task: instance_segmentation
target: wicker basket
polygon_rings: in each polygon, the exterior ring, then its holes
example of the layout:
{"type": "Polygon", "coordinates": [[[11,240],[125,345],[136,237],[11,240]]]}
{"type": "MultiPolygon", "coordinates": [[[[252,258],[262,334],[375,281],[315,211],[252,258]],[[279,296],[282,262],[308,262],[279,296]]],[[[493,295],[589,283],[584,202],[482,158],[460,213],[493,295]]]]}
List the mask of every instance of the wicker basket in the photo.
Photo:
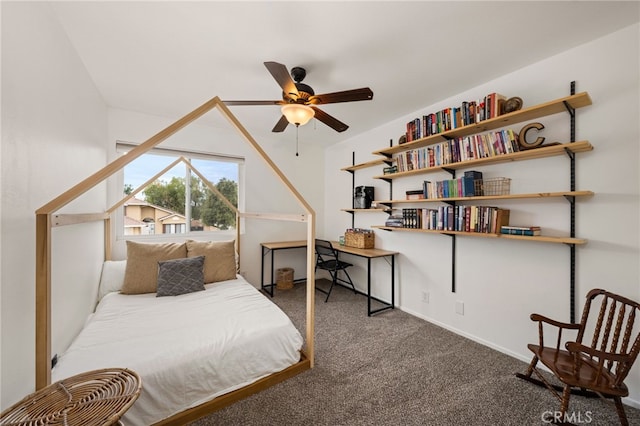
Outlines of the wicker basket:
{"type": "Polygon", "coordinates": [[[477,180],[474,182],[475,186],[475,194],[478,195],[490,196],[503,195],[510,195],[510,183],[511,179],[503,177],[496,177],[494,178],[486,178],[481,180],[477,180]]]}
{"type": "Polygon", "coordinates": [[[59,424],[99,426],[120,424],[119,420],[122,416],[133,404],[140,394],[142,387],[141,379],[136,372],[122,368],[110,368],[84,372],[49,385],[27,396],[0,414],[0,425],[18,425],[31,426],[59,424]]]}
{"type": "Polygon", "coordinates": [[[375,234],[372,232],[365,233],[361,232],[345,232],[345,246],[357,248],[374,248],[375,244],[375,234]]]}
{"type": "Polygon", "coordinates": [[[293,288],[293,284],[294,268],[281,268],[276,270],[276,288],[279,290],[285,290],[293,288]]]}

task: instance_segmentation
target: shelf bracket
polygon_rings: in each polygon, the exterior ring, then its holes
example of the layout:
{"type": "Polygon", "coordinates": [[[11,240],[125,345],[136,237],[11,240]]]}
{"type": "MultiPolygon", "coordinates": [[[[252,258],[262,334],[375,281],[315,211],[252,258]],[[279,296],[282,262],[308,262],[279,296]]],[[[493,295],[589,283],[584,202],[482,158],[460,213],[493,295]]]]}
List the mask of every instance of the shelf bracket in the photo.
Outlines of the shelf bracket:
{"type": "Polygon", "coordinates": [[[572,205],[575,204],[575,196],[569,195],[564,195],[564,198],[572,204],[572,205]]]}
{"type": "Polygon", "coordinates": [[[454,169],[449,168],[445,167],[442,167],[442,170],[448,172],[454,179],[456,176],[456,170],[454,169]]]}
{"type": "Polygon", "coordinates": [[[448,236],[452,238],[452,244],[451,251],[452,249],[451,276],[451,292],[454,293],[456,292],[456,238],[456,234],[449,234],[443,231],[442,235],[448,236]]]}
{"type": "Polygon", "coordinates": [[[449,236],[453,237],[452,238],[452,262],[451,268],[452,266],[451,273],[451,292],[454,293],[456,292],[456,261],[455,263],[456,257],[456,235],[454,234],[449,236]]]}
{"type": "Polygon", "coordinates": [[[571,116],[571,117],[575,117],[575,108],[568,103],[567,101],[563,101],[563,103],[567,111],[571,116]]]}
{"type": "Polygon", "coordinates": [[[566,148],[564,149],[569,158],[573,161],[575,160],[575,152],[568,148],[566,148]]]}

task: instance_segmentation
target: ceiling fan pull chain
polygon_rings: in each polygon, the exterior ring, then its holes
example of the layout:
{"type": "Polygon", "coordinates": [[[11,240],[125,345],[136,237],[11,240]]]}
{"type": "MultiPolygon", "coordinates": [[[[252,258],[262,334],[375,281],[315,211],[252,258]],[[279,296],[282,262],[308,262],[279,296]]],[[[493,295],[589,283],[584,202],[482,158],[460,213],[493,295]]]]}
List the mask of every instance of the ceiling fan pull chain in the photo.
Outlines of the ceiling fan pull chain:
{"type": "Polygon", "coordinates": [[[298,136],[299,124],[294,125],[296,126],[296,156],[299,156],[298,149],[298,136]]]}

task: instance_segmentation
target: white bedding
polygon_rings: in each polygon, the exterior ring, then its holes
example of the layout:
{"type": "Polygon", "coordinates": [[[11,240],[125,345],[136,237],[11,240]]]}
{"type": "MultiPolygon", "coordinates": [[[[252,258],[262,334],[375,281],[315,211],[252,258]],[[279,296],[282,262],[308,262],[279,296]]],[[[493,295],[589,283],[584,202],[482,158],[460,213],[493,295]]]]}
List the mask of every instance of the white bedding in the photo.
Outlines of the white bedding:
{"type": "Polygon", "coordinates": [[[281,370],[299,361],[303,339],[288,317],[276,306],[243,278],[238,275],[238,279],[206,285],[207,290],[173,297],[156,297],[155,293],[137,295],[107,294],[101,301],[86,325],[65,353],[61,355],[52,375],[52,382],[89,370],[111,367],[127,367],[141,375],[143,388],[140,397],[122,419],[126,425],[146,426],[184,410],[251,383],[262,377],[281,370]]]}

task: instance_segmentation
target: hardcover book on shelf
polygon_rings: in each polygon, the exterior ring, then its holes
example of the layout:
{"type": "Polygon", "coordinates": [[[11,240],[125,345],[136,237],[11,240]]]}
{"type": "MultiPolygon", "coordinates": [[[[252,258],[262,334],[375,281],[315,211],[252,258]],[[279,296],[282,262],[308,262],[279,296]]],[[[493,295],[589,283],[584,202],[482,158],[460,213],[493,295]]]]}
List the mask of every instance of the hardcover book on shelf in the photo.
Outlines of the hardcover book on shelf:
{"type": "Polygon", "coordinates": [[[395,214],[396,215],[393,215],[389,216],[385,222],[385,226],[390,227],[402,227],[403,225],[403,217],[404,216],[395,214]]]}
{"type": "Polygon", "coordinates": [[[502,226],[500,231],[502,234],[513,235],[532,236],[536,236],[541,235],[541,230],[540,226],[523,226],[525,227],[517,226],[502,226]]]}
{"type": "Polygon", "coordinates": [[[492,224],[490,233],[496,233],[501,232],[502,226],[508,226],[510,213],[510,209],[502,209],[498,208],[494,217],[495,221],[492,224]]]}
{"type": "Polygon", "coordinates": [[[424,190],[409,190],[411,191],[406,191],[406,200],[412,200],[423,199],[425,198],[424,194],[424,190]]]}

